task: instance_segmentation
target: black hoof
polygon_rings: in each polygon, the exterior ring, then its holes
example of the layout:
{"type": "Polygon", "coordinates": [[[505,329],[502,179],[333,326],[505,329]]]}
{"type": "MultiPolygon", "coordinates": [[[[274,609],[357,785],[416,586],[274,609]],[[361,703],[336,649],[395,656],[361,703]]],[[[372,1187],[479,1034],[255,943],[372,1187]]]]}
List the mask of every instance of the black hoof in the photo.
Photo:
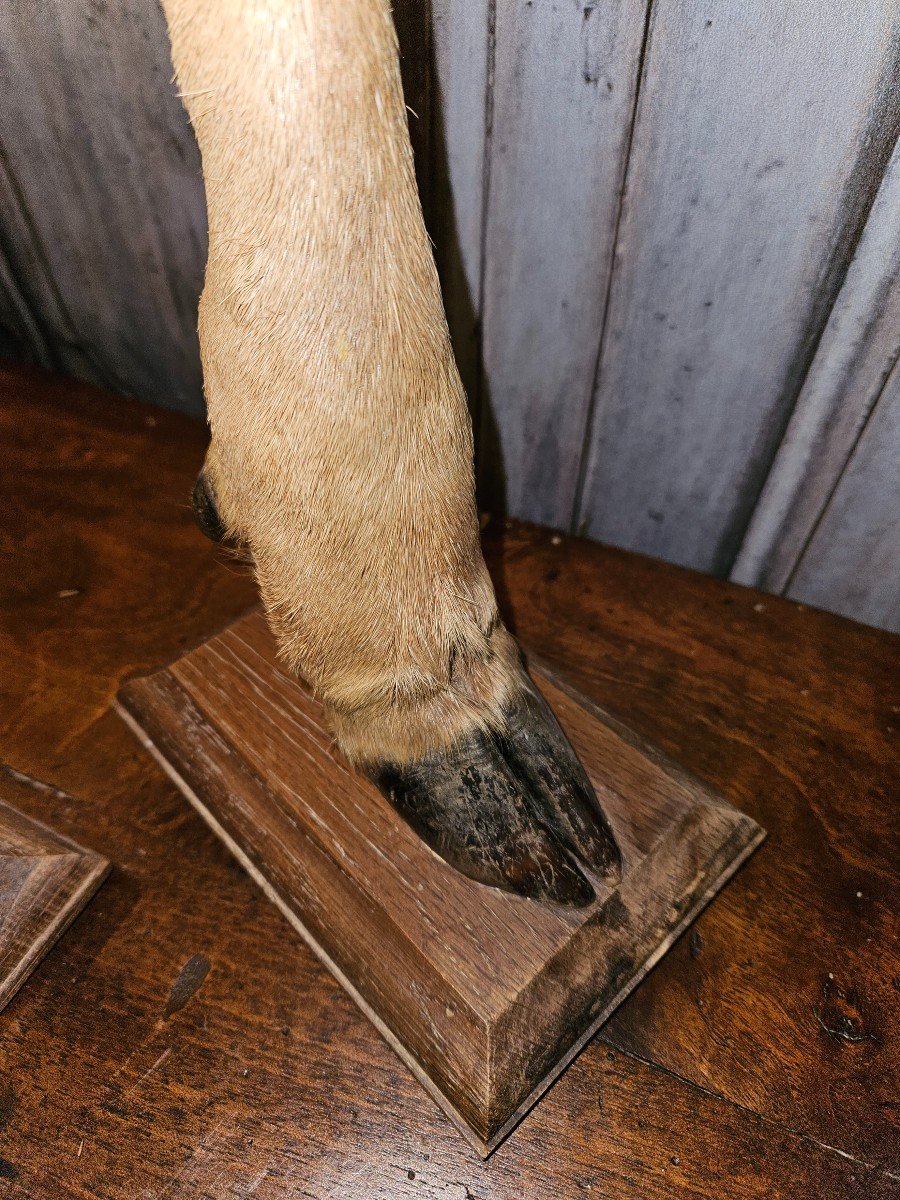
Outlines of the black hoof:
{"type": "Polygon", "coordinates": [[[440,857],[471,879],[535,899],[582,907],[594,900],[594,890],[582,868],[613,881],[621,876],[621,857],[615,838],[581,765],[546,703],[534,692],[524,692],[507,713],[503,734],[477,731],[447,752],[428,756],[408,765],[384,764],[368,772],[398,812],[440,857]]]}
{"type": "Polygon", "coordinates": [[[214,492],[206,476],[205,471],[201,470],[196,480],[192,494],[192,505],[196,524],[204,535],[218,544],[230,544],[229,536],[219,513],[214,492]]]}

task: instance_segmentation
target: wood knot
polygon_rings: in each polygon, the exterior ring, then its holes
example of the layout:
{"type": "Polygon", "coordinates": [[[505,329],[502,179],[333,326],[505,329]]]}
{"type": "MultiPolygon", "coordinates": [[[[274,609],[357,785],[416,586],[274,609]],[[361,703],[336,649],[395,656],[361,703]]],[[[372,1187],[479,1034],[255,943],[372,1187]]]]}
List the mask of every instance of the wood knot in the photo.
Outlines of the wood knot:
{"type": "Polygon", "coordinates": [[[829,974],[822,986],[820,1003],[814,1010],[818,1023],[825,1032],[836,1040],[855,1044],[866,1041],[878,1042],[876,1035],[866,1027],[866,1022],[861,1010],[859,996],[855,988],[844,989],[836,981],[833,974],[829,974]]]}

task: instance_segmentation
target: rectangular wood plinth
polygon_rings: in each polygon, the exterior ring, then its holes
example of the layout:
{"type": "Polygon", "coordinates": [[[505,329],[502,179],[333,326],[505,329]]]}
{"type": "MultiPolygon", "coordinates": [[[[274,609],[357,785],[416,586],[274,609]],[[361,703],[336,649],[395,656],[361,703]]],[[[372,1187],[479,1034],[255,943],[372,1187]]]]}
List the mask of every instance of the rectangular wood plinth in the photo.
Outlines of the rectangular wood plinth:
{"type": "Polygon", "coordinates": [[[90,899],[111,869],[108,861],[13,807],[5,798],[15,794],[9,776],[0,778],[0,1010],[4,1007],[90,899]]]}
{"type": "Polygon", "coordinates": [[[318,705],[279,665],[264,617],[253,613],[156,674],[129,682],[119,695],[119,712],[480,1153],[489,1154],[765,835],[756,824],[575,693],[546,668],[531,670],[589,773],[624,850],[624,879],[613,891],[599,886],[596,903],[580,911],[523,899],[471,882],[438,859],[397,816],[375,788],[336,757],[318,705]]]}

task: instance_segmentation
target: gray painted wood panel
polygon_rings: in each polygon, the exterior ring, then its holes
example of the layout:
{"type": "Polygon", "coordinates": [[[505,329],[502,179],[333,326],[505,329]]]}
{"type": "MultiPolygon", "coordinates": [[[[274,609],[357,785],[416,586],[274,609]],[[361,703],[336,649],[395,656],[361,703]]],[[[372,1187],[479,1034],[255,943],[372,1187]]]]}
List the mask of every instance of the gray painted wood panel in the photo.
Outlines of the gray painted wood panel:
{"type": "Polygon", "coordinates": [[[654,3],[597,392],[586,482],[577,522],[595,537],[716,573],[728,573],[773,457],[897,133],[897,5],[849,3],[770,4],[770,0],[731,0],[713,5],[660,0],[654,3]]]}
{"type": "Polygon", "coordinates": [[[489,110],[489,79],[492,66],[493,0],[432,0],[432,20],[431,183],[432,201],[429,221],[455,355],[473,412],[477,412],[480,363],[478,338],[481,294],[485,152],[489,110]]]}
{"type": "Polygon", "coordinates": [[[606,296],[645,20],[645,0],[565,0],[558,3],[505,0],[497,7],[494,91],[485,239],[483,334],[484,388],[481,407],[481,481],[485,502],[537,521],[566,526],[570,521],[606,296]]]}
{"type": "MultiPolygon", "coordinates": [[[[434,242],[454,346],[475,415],[482,500],[489,505],[776,590],[788,590],[868,620],[893,621],[891,583],[860,567],[870,560],[890,574],[890,464],[900,459],[891,377],[900,341],[900,149],[890,158],[900,124],[900,2],[722,0],[703,5],[683,0],[394,0],[422,203],[434,242]]],[[[155,0],[105,0],[101,3],[27,0],[0,10],[0,65],[6,86],[0,114],[0,350],[128,393],[201,414],[202,394],[195,325],[206,243],[204,199],[197,148],[174,87],[164,20],[155,0]]]]}
{"type": "Polygon", "coordinates": [[[5,84],[0,114],[0,199],[3,205],[3,258],[16,286],[3,288],[3,308],[20,312],[16,335],[36,361],[128,393],[197,412],[203,408],[195,329],[196,308],[205,257],[205,207],[198,152],[182,106],[174,93],[168,40],[160,8],[146,0],[120,0],[107,4],[49,2],[6,4],[0,10],[0,70],[5,84]]]}
{"type": "MultiPolygon", "coordinates": [[[[738,581],[778,591],[783,590],[841,476],[900,353],[900,145],[898,141],[841,291],[836,301],[730,576],[738,581]]],[[[897,471],[900,475],[900,445],[895,445],[897,471]]],[[[894,573],[900,575],[900,560],[894,573]]]]}
{"type": "Polygon", "coordinates": [[[852,455],[788,585],[787,594],[796,599],[900,633],[900,364],[896,363],[852,455]]]}

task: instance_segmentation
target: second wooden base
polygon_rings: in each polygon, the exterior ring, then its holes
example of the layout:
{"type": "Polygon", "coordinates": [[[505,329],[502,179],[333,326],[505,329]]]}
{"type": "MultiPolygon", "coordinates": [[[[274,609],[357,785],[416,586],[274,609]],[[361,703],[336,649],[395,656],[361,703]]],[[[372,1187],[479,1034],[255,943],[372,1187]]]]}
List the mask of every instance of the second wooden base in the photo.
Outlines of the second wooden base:
{"type": "Polygon", "coordinates": [[[9,802],[36,785],[31,780],[29,789],[17,782],[16,773],[5,767],[0,775],[0,1010],[4,1007],[49,950],[95,893],[111,869],[108,861],[17,809],[9,802]]]}
{"type": "Polygon", "coordinates": [[[580,911],[539,903],[472,883],[441,861],[402,822],[374,787],[335,757],[316,702],[280,668],[265,619],[253,613],[158,673],[127,684],[118,702],[123,717],[482,1156],[489,1154],[763,838],[758,826],[544,670],[531,670],[588,771],[624,850],[624,878],[614,890],[599,886],[596,903],[580,911]]]}

